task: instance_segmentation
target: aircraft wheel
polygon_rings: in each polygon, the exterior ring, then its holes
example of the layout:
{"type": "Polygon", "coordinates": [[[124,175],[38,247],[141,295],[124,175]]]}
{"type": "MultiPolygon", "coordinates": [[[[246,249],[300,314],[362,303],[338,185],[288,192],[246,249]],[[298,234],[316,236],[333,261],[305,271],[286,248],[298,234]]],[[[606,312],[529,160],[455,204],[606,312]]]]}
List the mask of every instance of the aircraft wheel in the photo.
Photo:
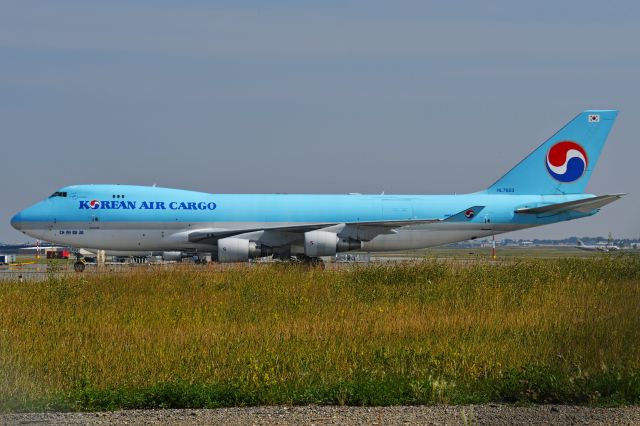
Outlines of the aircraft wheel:
{"type": "Polygon", "coordinates": [[[85,270],[85,266],[84,262],[78,261],[76,262],[75,262],[73,266],[75,271],[78,272],[82,272],[85,270]]]}
{"type": "Polygon", "coordinates": [[[206,259],[202,259],[201,261],[200,259],[200,263],[201,265],[205,265],[207,264],[207,260],[206,259]]]}
{"type": "Polygon", "coordinates": [[[304,265],[309,266],[314,268],[325,269],[325,265],[323,260],[319,257],[300,256],[299,259],[304,265]]]}
{"type": "Polygon", "coordinates": [[[310,266],[323,270],[325,269],[325,265],[324,261],[320,258],[312,258],[310,264],[310,266]]]}

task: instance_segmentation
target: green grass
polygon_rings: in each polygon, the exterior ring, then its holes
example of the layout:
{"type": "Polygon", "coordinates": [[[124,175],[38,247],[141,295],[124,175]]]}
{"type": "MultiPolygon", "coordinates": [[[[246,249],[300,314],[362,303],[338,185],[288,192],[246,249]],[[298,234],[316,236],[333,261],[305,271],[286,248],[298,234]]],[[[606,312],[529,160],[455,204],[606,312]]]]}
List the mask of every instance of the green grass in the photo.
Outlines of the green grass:
{"type": "Polygon", "coordinates": [[[0,287],[0,410],[93,410],[152,407],[211,407],[263,404],[340,404],[363,405],[504,402],[523,403],[545,402],[611,405],[640,403],[640,258],[636,256],[601,256],[587,259],[510,260],[504,263],[480,262],[464,264],[430,261],[409,264],[366,266],[324,271],[284,265],[253,265],[227,269],[134,269],[131,273],[54,276],[41,283],[3,283],[0,287]]]}

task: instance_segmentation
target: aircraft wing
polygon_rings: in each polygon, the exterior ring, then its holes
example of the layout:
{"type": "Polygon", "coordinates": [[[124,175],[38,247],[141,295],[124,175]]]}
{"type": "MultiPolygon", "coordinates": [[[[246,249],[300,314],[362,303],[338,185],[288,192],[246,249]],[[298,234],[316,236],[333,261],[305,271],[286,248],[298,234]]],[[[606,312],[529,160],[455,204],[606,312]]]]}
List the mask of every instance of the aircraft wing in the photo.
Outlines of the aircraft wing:
{"type": "Polygon", "coordinates": [[[247,229],[206,229],[193,232],[189,234],[189,241],[203,243],[214,242],[219,239],[262,231],[289,233],[300,234],[311,231],[329,228],[340,225],[373,229],[378,228],[383,232],[404,226],[421,224],[438,222],[438,219],[426,219],[424,220],[407,220],[373,221],[351,222],[341,224],[339,223],[318,223],[295,225],[270,227],[247,229]]]}
{"type": "Polygon", "coordinates": [[[515,210],[515,213],[520,214],[545,214],[549,213],[553,214],[572,211],[583,213],[588,213],[596,209],[598,209],[621,198],[624,194],[612,194],[608,195],[598,196],[586,199],[574,201],[552,204],[539,207],[529,208],[522,208],[515,210]]]}
{"type": "Polygon", "coordinates": [[[239,237],[252,236],[256,233],[265,232],[273,234],[278,233],[286,234],[290,236],[316,230],[324,230],[341,234],[347,234],[357,236],[365,242],[381,234],[394,233],[397,228],[414,225],[419,225],[446,222],[470,221],[485,206],[472,206],[445,219],[410,219],[348,222],[340,223],[317,223],[283,226],[268,227],[249,229],[223,229],[215,228],[198,230],[190,233],[188,237],[189,241],[195,243],[215,244],[217,240],[224,238],[235,236],[239,237]]]}
{"type": "Polygon", "coordinates": [[[44,246],[36,247],[38,246],[24,247],[20,247],[19,250],[30,251],[38,251],[36,250],[44,251],[48,249],[54,250],[57,249],[66,249],[69,247],[67,246],[50,246],[46,245],[48,246],[44,246]]]}

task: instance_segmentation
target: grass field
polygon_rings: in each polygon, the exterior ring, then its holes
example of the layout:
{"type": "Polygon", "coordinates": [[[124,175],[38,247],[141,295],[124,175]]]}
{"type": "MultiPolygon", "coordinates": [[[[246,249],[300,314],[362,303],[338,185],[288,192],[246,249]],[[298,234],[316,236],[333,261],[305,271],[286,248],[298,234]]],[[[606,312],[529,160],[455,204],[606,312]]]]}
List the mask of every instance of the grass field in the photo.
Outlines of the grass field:
{"type": "Polygon", "coordinates": [[[362,266],[326,271],[288,265],[251,265],[224,270],[135,268],[131,273],[51,276],[48,281],[36,283],[5,282],[0,285],[0,410],[95,410],[152,407],[209,407],[262,404],[346,404],[365,405],[499,402],[542,402],[604,404],[638,404],[640,395],[640,256],[624,256],[538,260],[528,259],[495,263],[484,260],[463,264],[430,260],[408,264],[362,266]]]}

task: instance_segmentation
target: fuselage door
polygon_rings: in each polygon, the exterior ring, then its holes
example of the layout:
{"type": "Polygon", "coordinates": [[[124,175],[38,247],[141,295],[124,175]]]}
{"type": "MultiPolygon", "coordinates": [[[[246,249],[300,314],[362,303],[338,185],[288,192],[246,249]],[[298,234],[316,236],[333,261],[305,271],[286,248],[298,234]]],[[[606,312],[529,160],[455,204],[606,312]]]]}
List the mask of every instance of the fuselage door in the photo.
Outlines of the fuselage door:
{"type": "Polygon", "coordinates": [[[384,220],[402,220],[413,219],[413,209],[412,202],[410,199],[392,198],[387,199],[382,199],[382,214],[384,220]]]}
{"type": "Polygon", "coordinates": [[[96,210],[90,210],[89,215],[89,229],[99,229],[100,225],[99,218],[98,214],[96,210]]]}
{"type": "Polygon", "coordinates": [[[490,215],[487,213],[483,215],[483,219],[482,230],[493,230],[493,224],[492,224],[490,215]]]}

